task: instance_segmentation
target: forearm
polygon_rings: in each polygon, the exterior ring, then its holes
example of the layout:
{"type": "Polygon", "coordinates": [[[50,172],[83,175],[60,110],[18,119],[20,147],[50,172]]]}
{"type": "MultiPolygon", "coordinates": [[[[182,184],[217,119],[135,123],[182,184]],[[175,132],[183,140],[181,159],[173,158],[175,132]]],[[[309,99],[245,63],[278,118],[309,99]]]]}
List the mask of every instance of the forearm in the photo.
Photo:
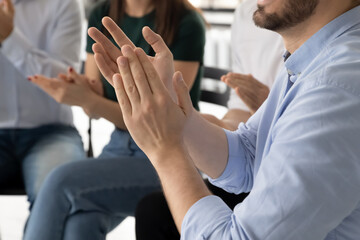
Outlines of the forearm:
{"type": "Polygon", "coordinates": [[[167,201],[178,230],[181,231],[181,225],[186,214],[193,204],[202,198],[211,194],[204,183],[203,179],[201,177],[184,147],[181,147],[172,149],[172,152],[163,157],[156,157],[160,158],[155,166],[156,169],[160,178],[167,201]],[[169,158],[171,155],[171,161],[165,160],[165,158],[169,158]]]}
{"type": "Polygon", "coordinates": [[[209,122],[202,117],[201,114],[194,110],[190,120],[186,126],[184,136],[186,145],[190,155],[194,162],[197,168],[205,173],[212,178],[218,178],[224,170],[227,164],[228,154],[228,147],[226,135],[222,128],[209,122]]]}
{"type": "Polygon", "coordinates": [[[87,103],[82,106],[87,114],[91,117],[101,117],[111,122],[118,128],[122,129],[126,129],[121,110],[118,103],[107,99],[101,96],[94,94],[94,96],[87,103]]]}
{"type": "Polygon", "coordinates": [[[224,125],[226,129],[231,130],[233,131],[237,129],[239,124],[242,122],[247,122],[251,115],[249,112],[238,109],[230,109],[221,120],[224,125]]]}

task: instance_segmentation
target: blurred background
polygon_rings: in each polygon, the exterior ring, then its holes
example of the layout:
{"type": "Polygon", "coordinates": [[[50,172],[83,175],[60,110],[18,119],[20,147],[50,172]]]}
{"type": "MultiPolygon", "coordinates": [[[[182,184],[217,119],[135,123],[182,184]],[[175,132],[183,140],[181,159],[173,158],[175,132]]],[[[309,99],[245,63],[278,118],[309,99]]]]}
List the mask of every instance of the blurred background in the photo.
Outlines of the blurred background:
{"type": "MultiPolygon", "coordinates": [[[[230,30],[231,24],[233,20],[234,10],[241,0],[190,0],[191,3],[203,10],[204,15],[210,26],[207,31],[206,36],[205,56],[204,63],[207,66],[211,66],[226,69],[231,69],[230,30]]],[[[18,240],[22,239],[22,233],[25,222],[28,215],[28,205],[25,196],[0,196],[0,226],[1,240],[18,240]]],[[[95,157],[99,154],[104,145],[108,142],[114,125],[103,119],[92,120],[92,134],[93,148],[95,157]]],[[[134,227],[135,222],[133,218],[129,217],[117,228],[108,235],[107,240],[123,239],[130,240],[135,240],[134,227]]],[[[73,107],[74,117],[75,124],[82,137],[86,150],[88,147],[88,118],[81,108],[73,107]]],[[[200,108],[202,112],[211,113],[219,118],[226,112],[226,108],[208,103],[200,102],[200,108]]],[[[82,0],[85,12],[85,16],[87,16],[92,7],[98,0],[82,0]]],[[[85,59],[85,42],[87,23],[86,17],[83,21],[84,40],[83,38],[83,59],[85,59]]],[[[203,84],[211,84],[204,81],[203,84]]]]}

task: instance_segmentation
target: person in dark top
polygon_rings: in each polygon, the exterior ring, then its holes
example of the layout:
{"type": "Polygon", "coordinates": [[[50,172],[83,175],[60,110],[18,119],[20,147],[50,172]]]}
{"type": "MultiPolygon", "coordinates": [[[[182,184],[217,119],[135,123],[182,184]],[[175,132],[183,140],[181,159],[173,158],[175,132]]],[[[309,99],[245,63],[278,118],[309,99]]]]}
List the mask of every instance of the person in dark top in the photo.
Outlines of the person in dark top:
{"type": "MultiPolygon", "coordinates": [[[[107,234],[127,217],[133,215],[138,201],[147,194],[161,189],[157,174],[145,155],[135,143],[126,129],[113,88],[104,79],[96,65],[92,47],[93,41],[88,37],[87,44],[87,57],[85,65],[85,75],[80,75],[72,68],[65,74],[59,75],[58,79],[51,79],[44,76],[33,76],[28,79],[36,84],[59,102],[71,105],[81,106],[90,117],[97,118],[102,117],[112,122],[116,127],[109,142],[97,159],[66,165],[57,169],[50,174],[40,192],[32,214],[29,219],[25,233],[24,239],[53,239],[104,239],[107,234]]],[[[106,34],[111,42],[115,42],[102,26],[101,19],[108,15],[121,26],[123,30],[135,44],[139,46],[149,54],[154,56],[154,51],[141,35],[140,31],[144,26],[148,26],[162,35],[173,54],[175,59],[174,66],[176,70],[183,72],[186,83],[191,91],[192,100],[194,107],[198,108],[205,39],[205,23],[199,11],[186,0],[139,1],[129,0],[102,1],[96,5],[89,18],[89,27],[95,27],[106,34]]]]}

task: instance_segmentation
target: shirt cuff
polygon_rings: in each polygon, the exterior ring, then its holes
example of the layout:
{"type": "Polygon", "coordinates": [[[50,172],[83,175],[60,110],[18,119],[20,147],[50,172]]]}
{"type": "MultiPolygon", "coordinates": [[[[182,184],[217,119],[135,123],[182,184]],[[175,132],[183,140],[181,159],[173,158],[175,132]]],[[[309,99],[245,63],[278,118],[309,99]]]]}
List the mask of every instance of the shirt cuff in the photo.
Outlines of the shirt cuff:
{"type": "Polygon", "coordinates": [[[3,41],[2,47],[2,51],[7,58],[13,63],[19,60],[23,60],[32,47],[31,43],[30,43],[26,37],[19,29],[15,27],[9,37],[3,41]]]}
{"type": "Polygon", "coordinates": [[[222,226],[227,223],[231,221],[232,212],[230,208],[223,202],[221,198],[212,195],[203,198],[198,201],[190,208],[186,214],[182,223],[181,232],[181,239],[191,239],[195,240],[200,239],[206,239],[210,236],[215,232],[221,232],[222,226]]]}

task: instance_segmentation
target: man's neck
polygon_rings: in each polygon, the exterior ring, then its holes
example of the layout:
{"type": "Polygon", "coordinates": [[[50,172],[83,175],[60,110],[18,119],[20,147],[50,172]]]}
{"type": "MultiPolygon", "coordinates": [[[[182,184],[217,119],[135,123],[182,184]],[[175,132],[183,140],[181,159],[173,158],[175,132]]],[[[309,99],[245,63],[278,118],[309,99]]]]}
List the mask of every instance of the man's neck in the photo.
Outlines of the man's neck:
{"type": "Polygon", "coordinates": [[[152,0],[126,0],[126,8],[125,10],[128,15],[134,17],[142,17],[151,12],[154,8],[154,6],[152,0]]]}
{"type": "Polygon", "coordinates": [[[278,32],[283,37],[285,46],[288,51],[292,54],[306,42],[312,36],[322,28],[336,18],[348,11],[357,6],[350,0],[339,3],[340,1],[329,0],[327,1],[322,1],[317,8],[315,13],[305,21],[301,23],[294,27],[278,32]],[[348,5],[343,4],[348,2],[348,5]]]}

